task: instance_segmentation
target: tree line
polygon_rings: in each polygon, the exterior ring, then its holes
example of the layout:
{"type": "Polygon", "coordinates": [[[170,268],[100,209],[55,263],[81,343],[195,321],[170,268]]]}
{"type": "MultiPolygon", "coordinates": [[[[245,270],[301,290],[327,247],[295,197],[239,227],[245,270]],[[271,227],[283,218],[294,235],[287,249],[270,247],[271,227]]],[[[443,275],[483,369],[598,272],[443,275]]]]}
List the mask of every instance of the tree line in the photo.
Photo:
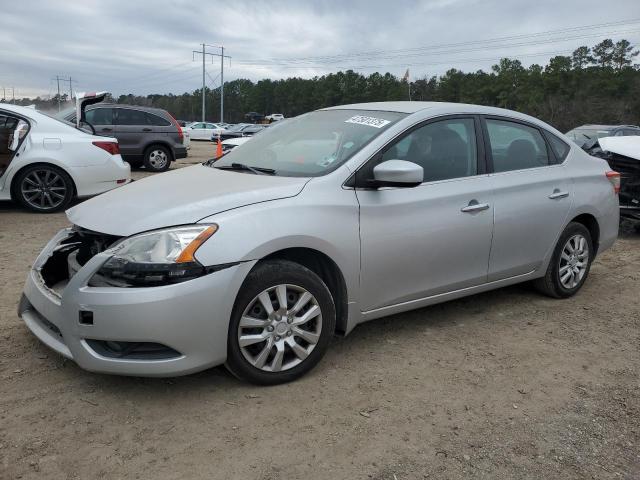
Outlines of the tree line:
{"type": "MultiPolygon", "coordinates": [[[[507,108],[535,116],[564,131],[585,123],[640,124],[640,66],[634,62],[639,53],[626,39],[616,42],[606,39],[592,47],[580,46],[569,56],[553,56],[546,65],[533,64],[526,69],[518,59],[503,58],[488,71],[465,72],[453,68],[440,76],[428,76],[408,82],[389,73],[373,73],[366,76],[350,70],[305,79],[296,77],[278,80],[265,79],[255,82],[245,79],[239,79],[224,83],[225,120],[229,122],[243,122],[245,112],[255,111],[266,114],[281,113],[288,117],[324,107],[351,103],[398,100],[440,101],[469,103],[507,108]]],[[[201,89],[181,94],[122,95],[112,100],[118,103],[151,106],[165,109],[181,120],[199,120],[201,116],[201,89]]],[[[219,120],[220,91],[206,88],[207,121],[219,120]]],[[[22,99],[19,103],[26,104],[35,103],[38,108],[53,109],[57,103],[57,97],[50,99],[22,99]]]]}

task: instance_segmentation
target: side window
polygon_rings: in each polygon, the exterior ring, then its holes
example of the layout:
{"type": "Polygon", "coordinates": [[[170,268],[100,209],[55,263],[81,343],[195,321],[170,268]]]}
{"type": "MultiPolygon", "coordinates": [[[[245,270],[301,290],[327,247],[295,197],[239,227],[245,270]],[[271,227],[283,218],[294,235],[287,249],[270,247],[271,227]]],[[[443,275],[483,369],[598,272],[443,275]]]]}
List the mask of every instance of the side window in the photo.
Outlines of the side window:
{"type": "Polygon", "coordinates": [[[159,116],[154,114],[146,113],[147,120],[147,124],[155,126],[170,126],[171,124],[169,121],[159,116]]]}
{"type": "Polygon", "coordinates": [[[119,108],[117,111],[117,125],[135,126],[142,125],[148,125],[147,120],[146,113],[138,110],[131,109],[127,109],[119,108]]]}
{"type": "Polygon", "coordinates": [[[190,128],[195,129],[203,129],[205,128],[203,123],[195,123],[190,126],[190,128]]]}
{"type": "Polygon", "coordinates": [[[402,138],[388,149],[383,155],[381,161],[396,159],[410,161],[423,167],[425,182],[472,176],[477,174],[477,159],[475,125],[473,118],[457,118],[430,123],[415,130],[402,138]]]}
{"type": "Polygon", "coordinates": [[[562,163],[566,158],[571,148],[562,140],[556,136],[550,133],[545,131],[545,135],[552,149],[554,154],[558,161],[558,163],[562,163]]]}
{"type": "Polygon", "coordinates": [[[111,108],[94,108],[96,109],[87,110],[85,114],[86,120],[92,125],[113,125],[113,117],[111,108]]]}
{"type": "Polygon", "coordinates": [[[621,129],[619,130],[617,130],[614,134],[614,136],[622,136],[624,135],[624,131],[621,129]]]}
{"type": "Polygon", "coordinates": [[[625,129],[624,132],[624,136],[640,136],[640,129],[625,129]]]}
{"type": "Polygon", "coordinates": [[[549,157],[546,144],[539,130],[525,125],[509,121],[490,119],[486,119],[494,172],[501,172],[547,166],[551,163],[549,157]]]}

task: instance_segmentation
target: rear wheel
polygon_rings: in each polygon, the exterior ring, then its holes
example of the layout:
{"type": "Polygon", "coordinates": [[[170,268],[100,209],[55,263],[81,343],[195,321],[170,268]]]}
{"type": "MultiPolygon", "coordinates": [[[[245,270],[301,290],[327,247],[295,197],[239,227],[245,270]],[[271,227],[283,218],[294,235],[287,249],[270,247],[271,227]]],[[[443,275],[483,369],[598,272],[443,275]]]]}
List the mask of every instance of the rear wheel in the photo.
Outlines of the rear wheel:
{"type": "Polygon", "coordinates": [[[72,180],[66,172],[52,165],[43,164],[29,167],[20,172],[14,182],[13,193],[15,199],[27,209],[41,213],[50,213],[62,210],[68,206],[74,197],[74,185],[72,180]]]}
{"type": "Polygon", "coordinates": [[[566,298],[575,294],[582,286],[587,278],[594,255],[592,240],[589,230],[580,223],[572,222],[566,228],[558,241],[545,276],[533,282],[536,288],[543,293],[554,298],[566,298]]]}
{"type": "Polygon", "coordinates": [[[278,260],[261,263],[250,273],[242,287],[235,304],[229,329],[227,366],[237,377],[256,384],[269,385],[287,382],[298,378],[310,370],[320,361],[327,349],[335,326],[335,306],[328,288],[315,273],[300,265],[290,261],[278,260]]]}
{"type": "Polygon", "coordinates": [[[169,167],[172,159],[171,152],[166,147],[158,145],[153,145],[146,150],[144,157],[144,165],[147,170],[155,172],[165,172],[169,167]]]}

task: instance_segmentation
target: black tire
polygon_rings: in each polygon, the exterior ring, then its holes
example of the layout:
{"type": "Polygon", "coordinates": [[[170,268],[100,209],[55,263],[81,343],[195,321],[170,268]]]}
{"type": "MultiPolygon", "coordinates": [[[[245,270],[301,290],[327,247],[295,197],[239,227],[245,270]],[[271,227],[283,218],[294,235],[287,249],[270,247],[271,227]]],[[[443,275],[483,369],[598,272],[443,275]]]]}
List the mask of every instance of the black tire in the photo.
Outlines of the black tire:
{"type": "Polygon", "coordinates": [[[144,160],[139,158],[136,158],[132,159],[127,157],[122,159],[128,163],[132,169],[138,169],[143,167],[144,165],[144,160]]]}
{"type": "Polygon", "coordinates": [[[534,280],[533,284],[540,292],[553,298],[568,298],[578,292],[586,280],[588,276],[595,253],[592,238],[588,229],[580,223],[572,222],[565,229],[559,239],[555,248],[550,262],[544,277],[534,280]],[[584,272],[575,285],[569,287],[564,284],[561,279],[561,256],[569,240],[575,238],[579,235],[585,239],[588,250],[584,272]]]}
{"type": "Polygon", "coordinates": [[[145,150],[143,162],[146,170],[154,172],[163,172],[169,169],[173,157],[170,151],[167,147],[160,145],[152,145],[145,150]]]}
{"type": "MultiPolygon", "coordinates": [[[[236,299],[230,323],[228,338],[227,367],[238,378],[259,385],[274,385],[292,381],[302,376],[316,366],[326,352],[335,328],[336,315],[334,301],[328,288],[319,276],[310,270],[297,263],[285,260],[274,260],[260,263],[247,277],[236,299]],[[279,349],[276,344],[268,344],[269,340],[249,346],[243,350],[240,345],[240,320],[247,309],[253,305],[258,308],[256,297],[267,290],[278,285],[287,285],[287,288],[299,288],[312,295],[312,299],[303,307],[319,307],[320,315],[306,323],[320,322],[319,338],[312,348],[308,343],[305,348],[311,348],[305,359],[300,359],[288,342],[292,342],[297,345],[306,343],[303,337],[296,335],[295,326],[287,332],[282,332],[282,337],[278,337],[279,327],[288,328],[285,324],[286,316],[279,322],[274,319],[270,327],[274,333],[267,333],[267,327],[249,328],[250,332],[271,335],[271,339],[281,343],[283,352],[282,371],[267,371],[257,367],[245,357],[249,348],[257,348],[256,353],[269,348],[268,361],[270,365],[265,364],[265,368],[273,368],[276,362],[275,357],[279,349]]],[[[289,290],[286,296],[288,305],[287,310],[293,310],[293,306],[301,297],[300,291],[289,290]]],[[[271,296],[273,309],[278,306],[277,296],[271,296]]],[[[301,309],[300,314],[304,315],[305,310],[301,309]]],[[[268,318],[265,310],[262,315],[268,318]]]]}
{"type": "Polygon", "coordinates": [[[14,179],[12,183],[12,198],[29,210],[40,213],[53,213],[66,209],[75,196],[75,186],[70,176],[60,168],[49,164],[36,164],[23,169],[14,179]]]}

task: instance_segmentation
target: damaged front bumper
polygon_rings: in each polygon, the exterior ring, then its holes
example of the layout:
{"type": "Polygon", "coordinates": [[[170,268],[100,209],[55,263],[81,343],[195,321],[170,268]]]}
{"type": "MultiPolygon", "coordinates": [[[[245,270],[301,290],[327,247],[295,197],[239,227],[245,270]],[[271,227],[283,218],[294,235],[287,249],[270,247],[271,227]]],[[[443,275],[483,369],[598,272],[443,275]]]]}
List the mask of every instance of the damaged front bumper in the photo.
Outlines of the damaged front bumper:
{"type": "Polygon", "coordinates": [[[73,252],[75,233],[71,228],[59,232],[48,244],[36,260],[27,277],[18,313],[32,333],[53,350],[70,359],[86,370],[114,374],[148,376],[172,376],[186,374],[225,363],[228,325],[236,295],[245,277],[255,262],[241,263],[189,281],[172,285],[144,288],[90,287],[89,280],[110,256],[104,253],[96,253],[80,265],[66,266],[68,254],[73,252]],[[68,274],[60,270],[68,267],[68,274]],[[59,275],[51,274],[55,269],[59,275]]]}

